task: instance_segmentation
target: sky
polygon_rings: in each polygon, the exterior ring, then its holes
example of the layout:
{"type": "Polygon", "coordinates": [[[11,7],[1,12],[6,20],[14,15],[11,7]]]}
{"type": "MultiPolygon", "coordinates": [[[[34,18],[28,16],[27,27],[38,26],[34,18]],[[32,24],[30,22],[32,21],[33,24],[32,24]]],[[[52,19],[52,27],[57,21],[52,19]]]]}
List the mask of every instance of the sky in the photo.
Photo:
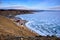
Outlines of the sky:
{"type": "Polygon", "coordinates": [[[60,0],[0,0],[0,4],[1,6],[0,7],[8,7],[17,6],[21,6],[32,9],[44,9],[57,6],[60,6],[60,0]]]}

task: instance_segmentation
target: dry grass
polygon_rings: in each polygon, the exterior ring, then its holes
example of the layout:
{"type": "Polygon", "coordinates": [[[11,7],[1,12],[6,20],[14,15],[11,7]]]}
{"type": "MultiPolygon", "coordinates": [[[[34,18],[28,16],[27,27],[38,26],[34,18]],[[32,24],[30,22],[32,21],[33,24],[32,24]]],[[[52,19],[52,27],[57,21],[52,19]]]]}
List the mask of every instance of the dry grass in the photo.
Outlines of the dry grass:
{"type": "Polygon", "coordinates": [[[18,36],[36,36],[38,34],[33,33],[26,28],[21,26],[17,26],[17,25],[12,22],[14,21],[9,20],[9,19],[2,16],[0,16],[0,34],[6,34],[4,35],[8,34],[18,36]]]}

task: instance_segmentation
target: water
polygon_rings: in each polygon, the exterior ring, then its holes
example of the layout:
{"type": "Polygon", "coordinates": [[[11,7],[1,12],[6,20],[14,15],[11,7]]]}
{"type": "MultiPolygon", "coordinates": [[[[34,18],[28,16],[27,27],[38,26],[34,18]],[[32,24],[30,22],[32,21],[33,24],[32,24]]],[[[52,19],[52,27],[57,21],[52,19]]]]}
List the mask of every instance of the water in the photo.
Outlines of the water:
{"type": "Polygon", "coordinates": [[[51,11],[38,12],[37,12],[33,14],[27,14],[21,15],[17,15],[17,17],[19,17],[23,19],[28,21],[26,24],[27,28],[32,29],[30,30],[34,31],[40,35],[45,36],[50,35],[50,36],[54,35],[58,37],[60,37],[60,11],[53,11],[49,10],[51,11]]]}

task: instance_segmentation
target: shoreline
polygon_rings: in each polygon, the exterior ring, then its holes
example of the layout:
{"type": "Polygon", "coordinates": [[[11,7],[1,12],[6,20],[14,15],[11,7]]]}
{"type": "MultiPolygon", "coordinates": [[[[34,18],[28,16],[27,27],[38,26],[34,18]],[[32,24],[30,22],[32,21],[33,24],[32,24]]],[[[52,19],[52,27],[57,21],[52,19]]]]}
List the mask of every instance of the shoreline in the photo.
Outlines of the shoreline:
{"type": "Polygon", "coordinates": [[[23,27],[30,31],[38,36],[39,36],[39,34],[30,29],[26,26],[26,23],[29,22],[20,18],[21,23],[20,21],[20,23],[16,23],[16,22],[14,23],[18,26],[22,26],[23,27]],[[21,25],[22,21],[24,23],[21,25]]]}

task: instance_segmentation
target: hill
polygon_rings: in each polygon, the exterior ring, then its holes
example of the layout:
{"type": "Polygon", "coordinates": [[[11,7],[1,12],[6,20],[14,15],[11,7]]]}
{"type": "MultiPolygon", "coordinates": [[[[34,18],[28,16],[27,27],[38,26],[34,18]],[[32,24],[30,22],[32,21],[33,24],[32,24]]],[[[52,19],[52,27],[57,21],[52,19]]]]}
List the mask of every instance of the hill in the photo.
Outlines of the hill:
{"type": "Polygon", "coordinates": [[[14,21],[9,20],[9,19],[2,16],[0,16],[0,34],[6,35],[9,34],[7,35],[19,36],[34,36],[38,35],[34,33],[27,29],[26,27],[18,26],[17,25],[12,22],[14,21]]]}
{"type": "Polygon", "coordinates": [[[35,12],[43,12],[45,10],[38,10],[28,9],[30,10],[24,9],[0,9],[0,15],[5,16],[14,16],[22,14],[33,14],[35,12]]]}

